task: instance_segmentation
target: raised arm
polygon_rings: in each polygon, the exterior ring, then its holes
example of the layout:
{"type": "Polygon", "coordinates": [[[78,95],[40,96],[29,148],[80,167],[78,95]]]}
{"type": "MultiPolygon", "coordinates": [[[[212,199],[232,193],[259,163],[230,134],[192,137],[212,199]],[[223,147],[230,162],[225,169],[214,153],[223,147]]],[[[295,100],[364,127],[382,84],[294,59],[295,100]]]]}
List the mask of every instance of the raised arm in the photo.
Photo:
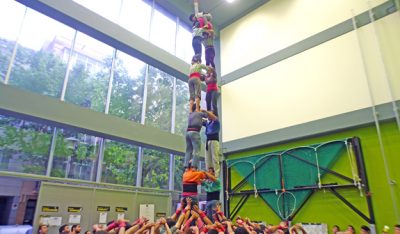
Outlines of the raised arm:
{"type": "Polygon", "coordinates": [[[196,205],[194,205],[193,208],[193,210],[199,214],[199,216],[203,221],[206,225],[211,225],[213,224],[211,220],[207,217],[203,211],[199,209],[200,208],[196,205]]]}
{"type": "Polygon", "coordinates": [[[212,111],[208,111],[203,109],[201,111],[204,113],[206,113],[208,118],[209,118],[213,121],[218,120],[218,118],[212,111]]]}

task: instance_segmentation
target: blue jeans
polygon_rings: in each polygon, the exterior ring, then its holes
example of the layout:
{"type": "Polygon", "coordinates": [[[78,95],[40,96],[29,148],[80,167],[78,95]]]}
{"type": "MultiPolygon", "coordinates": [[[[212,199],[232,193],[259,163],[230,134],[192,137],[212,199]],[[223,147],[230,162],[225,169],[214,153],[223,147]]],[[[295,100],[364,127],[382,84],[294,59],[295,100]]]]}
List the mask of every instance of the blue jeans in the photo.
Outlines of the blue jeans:
{"type": "Polygon", "coordinates": [[[192,41],[192,45],[195,55],[198,56],[201,60],[202,54],[202,44],[203,38],[200,36],[196,36],[194,37],[193,37],[192,41]]]}
{"type": "Polygon", "coordinates": [[[217,100],[219,93],[217,90],[210,90],[212,91],[207,91],[206,96],[206,100],[207,110],[210,111],[214,111],[214,114],[218,116],[218,109],[217,100]]]}
{"type": "Polygon", "coordinates": [[[198,167],[198,159],[200,154],[201,142],[200,133],[196,131],[187,131],[186,134],[186,149],[184,163],[184,167],[188,167],[189,162],[192,158],[192,167],[198,167]]]}

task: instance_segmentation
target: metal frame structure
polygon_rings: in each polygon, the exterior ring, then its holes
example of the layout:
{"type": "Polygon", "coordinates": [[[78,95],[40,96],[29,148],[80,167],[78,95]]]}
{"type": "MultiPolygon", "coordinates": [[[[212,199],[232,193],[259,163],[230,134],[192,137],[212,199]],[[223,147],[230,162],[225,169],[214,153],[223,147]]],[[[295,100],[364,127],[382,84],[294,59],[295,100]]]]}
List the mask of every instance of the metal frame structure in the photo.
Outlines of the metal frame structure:
{"type": "MultiPolygon", "coordinates": [[[[347,206],[371,225],[375,225],[375,217],[372,204],[371,194],[368,182],[363,153],[362,154],[361,140],[357,137],[347,139],[352,143],[352,150],[354,151],[357,167],[357,172],[360,179],[361,187],[366,199],[368,210],[368,214],[365,214],[352,204],[345,198],[337,192],[337,190],[344,189],[360,189],[354,184],[354,180],[342,174],[332,170],[307,161],[293,154],[288,154],[289,156],[294,157],[325,172],[336,176],[350,183],[341,185],[336,183],[324,184],[320,186],[316,184],[307,186],[300,186],[285,190],[289,192],[298,191],[312,191],[310,193],[302,204],[288,219],[291,220],[296,216],[303,206],[317,190],[324,189],[331,192],[334,195],[347,206]]],[[[224,197],[224,210],[227,217],[232,219],[236,216],[248,199],[256,191],[252,190],[240,190],[246,183],[248,179],[252,176],[253,172],[250,173],[246,176],[236,185],[232,189],[231,184],[231,178],[226,176],[231,174],[231,170],[227,165],[226,161],[223,162],[223,175],[225,183],[224,183],[223,188],[225,192],[224,197]],[[240,199],[236,206],[231,209],[229,201],[229,198],[235,196],[240,196],[240,199]]],[[[282,192],[282,189],[278,190],[272,189],[257,189],[257,194],[262,194],[282,192]]],[[[266,157],[254,170],[256,171],[272,157],[266,157]]],[[[267,205],[270,206],[266,200],[260,196],[267,205]]],[[[275,210],[271,208],[278,216],[280,216],[275,210]]]]}

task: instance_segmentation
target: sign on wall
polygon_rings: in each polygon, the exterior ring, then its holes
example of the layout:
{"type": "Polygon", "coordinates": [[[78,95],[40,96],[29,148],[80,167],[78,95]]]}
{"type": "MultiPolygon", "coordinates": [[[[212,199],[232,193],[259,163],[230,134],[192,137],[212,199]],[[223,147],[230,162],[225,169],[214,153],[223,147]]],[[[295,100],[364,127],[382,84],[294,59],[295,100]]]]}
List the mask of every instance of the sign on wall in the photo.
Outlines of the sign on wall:
{"type": "Polygon", "coordinates": [[[73,213],[77,213],[82,211],[82,207],[69,207],[67,208],[68,212],[73,213]]]}
{"type": "Polygon", "coordinates": [[[102,212],[106,212],[110,211],[110,206],[97,206],[97,211],[102,212]]]}
{"type": "Polygon", "coordinates": [[[59,211],[59,207],[57,206],[42,206],[42,212],[57,212],[59,211]]]}
{"type": "Polygon", "coordinates": [[[146,217],[149,221],[154,222],[154,204],[140,204],[139,215],[139,217],[146,217]]]}
{"type": "Polygon", "coordinates": [[[126,207],[115,207],[115,211],[118,212],[124,212],[128,211],[128,208],[126,207]]]}

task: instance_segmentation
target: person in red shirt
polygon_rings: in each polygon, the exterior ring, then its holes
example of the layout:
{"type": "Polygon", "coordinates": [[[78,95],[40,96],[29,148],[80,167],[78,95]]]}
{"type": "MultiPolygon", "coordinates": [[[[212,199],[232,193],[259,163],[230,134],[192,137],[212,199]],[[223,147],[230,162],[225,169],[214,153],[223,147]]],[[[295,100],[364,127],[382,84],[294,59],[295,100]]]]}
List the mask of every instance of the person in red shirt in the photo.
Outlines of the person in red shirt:
{"type": "Polygon", "coordinates": [[[213,111],[213,112],[217,117],[218,115],[218,109],[217,102],[218,94],[217,75],[214,68],[212,67],[208,67],[207,74],[205,81],[207,85],[206,100],[207,111],[213,111]]]}

